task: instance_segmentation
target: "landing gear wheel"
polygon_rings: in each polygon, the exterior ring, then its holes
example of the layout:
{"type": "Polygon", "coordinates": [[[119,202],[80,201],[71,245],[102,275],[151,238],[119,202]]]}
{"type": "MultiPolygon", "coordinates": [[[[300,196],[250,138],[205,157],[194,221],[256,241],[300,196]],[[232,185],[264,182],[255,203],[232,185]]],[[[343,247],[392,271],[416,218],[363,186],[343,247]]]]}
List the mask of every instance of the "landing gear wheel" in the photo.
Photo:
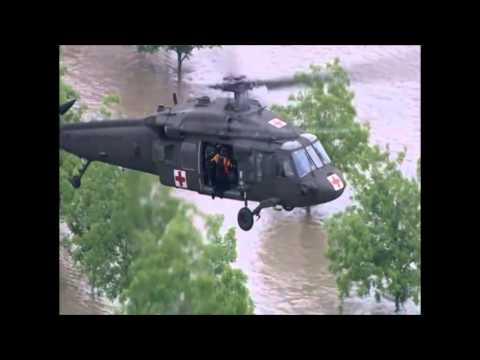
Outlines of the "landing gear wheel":
{"type": "Polygon", "coordinates": [[[241,229],[245,231],[249,231],[252,227],[254,222],[253,215],[252,211],[247,207],[243,207],[245,208],[240,209],[237,217],[238,223],[241,229]]]}
{"type": "Polygon", "coordinates": [[[71,179],[71,183],[74,188],[79,188],[81,184],[81,180],[79,176],[75,176],[71,179]]]}
{"type": "Polygon", "coordinates": [[[283,209],[289,212],[293,210],[295,208],[291,206],[283,206],[283,209]]]}

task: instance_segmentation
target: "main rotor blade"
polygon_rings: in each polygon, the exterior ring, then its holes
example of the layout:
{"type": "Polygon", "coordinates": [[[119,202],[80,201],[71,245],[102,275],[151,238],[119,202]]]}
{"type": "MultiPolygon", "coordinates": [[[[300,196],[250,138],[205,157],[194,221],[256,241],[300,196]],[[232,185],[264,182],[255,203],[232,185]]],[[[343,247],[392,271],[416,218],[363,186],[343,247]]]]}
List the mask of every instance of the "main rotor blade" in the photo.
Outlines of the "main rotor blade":
{"type": "Polygon", "coordinates": [[[268,88],[269,89],[275,89],[294,86],[299,84],[300,82],[297,78],[293,77],[286,77],[282,78],[266,80],[252,80],[252,81],[255,85],[256,86],[264,86],[268,88]]]}
{"type": "MultiPolygon", "coordinates": [[[[374,61],[363,62],[359,63],[353,63],[349,65],[342,65],[343,69],[347,72],[350,82],[355,83],[374,82],[380,80],[391,79],[392,75],[399,79],[403,79],[415,81],[418,79],[418,72],[414,71],[395,71],[399,61],[409,64],[413,61],[418,61],[418,51],[411,49],[402,59],[394,58],[390,56],[385,57],[381,57],[374,61]]],[[[297,85],[309,85],[317,78],[328,82],[329,78],[328,72],[321,75],[304,73],[300,76],[287,76],[274,79],[245,80],[255,84],[255,86],[264,86],[271,90],[275,89],[291,87],[297,85]]],[[[222,84],[218,84],[209,87],[216,89],[221,89],[222,84]]]]}
{"type": "MultiPolygon", "coordinates": [[[[321,74],[313,74],[304,73],[294,76],[287,76],[274,79],[258,79],[254,80],[246,79],[245,80],[238,78],[239,83],[244,82],[246,84],[250,84],[254,87],[259,87],[264,86],[270,90],[290,87],[300,85],[307,85],[311,84],[315,81],[327,81],[331,79],[330,75],[325,73],[321,74]]],[[[217,84],[206,85],[210,88],[222,90],[222,89],[229,88],[230,85],[227,83],[221,83],[217,84]]],[[[236,79],[232,77],[233,81],[231,87],[234,88],[236,85],[235,81],[236,79]]]]}
{"type": "Polygon", "coordinates": [[[73,99],[69,101],[61,105],[60,104],[59,111],[60,115],[64,115],[73,105],[76,101],[76,99],[73,99]]]}
{"type": "Polygon", "coordinates": [[[327,81],[331,79],[331,76],[325,73],[321,74],[310,74],[304,73],[297,76],[292,76],[266,80],[251,80],[257,86],[264,86],[268,89],[277,89],[289,87],[299,85],[308,85],[316,81],[327,81]]]}

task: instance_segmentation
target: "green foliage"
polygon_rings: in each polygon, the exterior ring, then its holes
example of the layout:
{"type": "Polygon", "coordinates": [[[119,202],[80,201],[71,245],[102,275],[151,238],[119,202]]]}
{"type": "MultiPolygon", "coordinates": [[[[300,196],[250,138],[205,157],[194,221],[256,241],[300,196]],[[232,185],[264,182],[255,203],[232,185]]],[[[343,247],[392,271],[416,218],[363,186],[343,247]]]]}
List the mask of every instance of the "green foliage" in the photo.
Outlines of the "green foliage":
{"type": "MultiPolygon", "coordinates": [[[[360,297],[373,292],[379,302],[382,295],[391,295],[395,298],[396,309],[410,297],[417,303],[420,284],[420,188],[419,180],[405,178],[398,168],[405,156],[405,152],[400,152],[396,160],[390,160],[389,151],[381,151],[379,147],[369,145],[369,126],[355,121],[356,112],[353,103],[354,94],[349,88],[348,73],[340,66],[339,59],[323,67],[311,66],[310,73],[297,75],[298,80],[308,84],[308,88],[290,97],[291,103],[287,106],[275,106],[271,108],[287,120],[318,137],[331,157],[336,166],[342,170],[354,189],[354,204],[345,211],[334,216],[326,222],[329,244],[327,255],[331,262],[330,268],[335,275],[341,299],[350,294],[353,288],[360,297]]],[[[420,180],[420,158],[417,164],[417,175],[420,180]]]]}
{"type": "Polygon", "coordinates": [[[379,302],[381,295],[394,296],[397,312],[400,305],[411,297],[418,304],[420,281],[420,187],[417,180],[404,177],[398,167],[405,155],[401,152],[395,161],[389,160],[372,161],[363,180],[357,183],[354,199],[355,203],[344,212],[334,216],[326,222],[329,239],[329,247],[327,255],[331,261],[330,269],[337,276],[337,284],[341,298],[348,296],[354,285],[358,296],[365,296],[372,291],[379,302]]]}
{"type": "Polygon", "coordinates": [[[337,167],[346,173],[347,178],[354,181],[361,168],[367,166],[365,152],[368,151],[369,126],[355,121],[356,112],[353,103],[354,94],[349,88],[349,82],[348,73],[340,66],[339,59],[323,67],[311,65],[309,74],[302,73],[297,75],[298,79],[308,83],[309,87],[290,97],[291,103],[286,106],[273,105],[272,110],[279,113],[285,119],[292,122],[306,131],[315,134],[321,142],[337,167]],[[324,73],[328,76],[319,76],[324,73]]]}
{"type": "Polygon", "coordinates": [[[223,215],[217,215],[215,216],[205,216],[207,232],[206,235],[207,240],[211,245],[211,256],[210,260],[212,265],[212,270],[216,273],[222,272],[229,264],[234,262],[237,256],[236,251],[235,229],[231,227],[223,237],[220,233],[220,229],[223,223],[223,215]]]}
{"type": "MultiPolygon", "coordinates": [[[[67,73],[67,70],[64,64],[60,62],[59,94],[59,105],[60,105],[70,100],[79,98],[79,94],[69,85],[65,82],[64,77],[67,73]]],[[[62,123],[70,123],[79,122],[82,116],[87,109],[84,105],[77,108],[72,108],[65,114],[60,119],[62,123]]]]}
{"type": "Polygon", "coordinates": [[[211,273],[215,275],[215,289],[214,296],[216,304],[219,310],[215,310],[215,313],[230,314],[252,314],[254,309],[254,304],[250,298],[246,284],[247,279],[241,270],[232,268],[231,264],[237,259],[236,246],[235,228],[231,228],[222,236],[220,233],[220,229],[223,223],[223,215],[206,216],[206,225],[207,231],[206,235],[207,243],[206,253],[211,273]]]}
{"type": "Polygon", "coordinates": [[[124,203],[130,201],[126,176],[139,176],[135,174],[125,174],[118,168],[99,163],[93,163],[82,180],[82,187],[77,190],[69,190],[73,195],[69,202],[61,202],[64,207],[65,220],[74,235],[72,239],[74,260],[78,262],[89,279],[92,286],[98,289],[99,294],[105,293],[109,298],[113,299],[117,297],[120,291],[128,281],[128,268],[131,260],[135,253],[135,247],[131,240],[131,228],[124,203]]]}
{"type": "Polygon", "coordinates": [[[219,232],[223,220],[218,217],[207,218],[207,244],[193,226],[193,213],[180,205],[174,218],[168,225],[162,237],[146,230],[138,236],[142,244],[142,253],[137,258],[132,266],[133,278],[130,285],[125,291],[123,312],[129,314],[252,314],[253,305],[245,285],[246,277],[240,270],[232,269],[229,264],[235,260],[235,243],[234,230],[230,229],[224,237],[219,232]]]}
{"type": "Polygon", "coordinates": [[[109,118],[113,115],[111,109],[116,105],[120,104],[120,96],[114,93],[110,93],[106,95],[105,95],[102,100],[102,104],[100,108],[100,112],[105,118],[109,118]]]}

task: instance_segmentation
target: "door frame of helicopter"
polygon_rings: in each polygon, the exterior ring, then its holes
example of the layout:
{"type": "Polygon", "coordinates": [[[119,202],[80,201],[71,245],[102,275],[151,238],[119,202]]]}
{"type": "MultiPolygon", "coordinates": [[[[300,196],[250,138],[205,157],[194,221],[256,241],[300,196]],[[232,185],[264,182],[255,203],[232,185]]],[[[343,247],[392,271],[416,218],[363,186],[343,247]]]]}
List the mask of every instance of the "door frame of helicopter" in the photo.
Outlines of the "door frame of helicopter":
{"type": "MultiPolygon", "coordinates": [[[[214,191],[212,187],[207,184],[206,180],[209,175],[206,168],[206,160],[207,156],[206,151],[207,146],[214,146],[218,144],[228,146],[232,148],[232,156],[233,160],[237,160],[237,165],[239,162],[233,154],[235,154],[235,150],[234,146],[226,142],[220,143],[221,142],[205,141],[199,140],[197,164],[198,164],[198,173],[199,193],[209,195],[214,195],[214,191]]],[[[243,200],[244,198],[243,191],[240,185],[240,181],[242,180],[243,170],[239,170],[238,182],[235,188],[228,189],[223,193],[223,197],[238,200],[243,200]]]]}

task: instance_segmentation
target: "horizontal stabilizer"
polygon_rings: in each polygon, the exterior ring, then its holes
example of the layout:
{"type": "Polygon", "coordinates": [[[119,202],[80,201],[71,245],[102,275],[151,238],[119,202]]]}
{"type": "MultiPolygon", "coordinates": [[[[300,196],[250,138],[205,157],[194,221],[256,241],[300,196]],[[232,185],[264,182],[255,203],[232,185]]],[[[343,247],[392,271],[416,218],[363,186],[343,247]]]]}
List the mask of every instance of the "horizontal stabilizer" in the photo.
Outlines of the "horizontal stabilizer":
{"type": "Polygon", "coordinates": [[[73,99],[69,101],[61,105],[60,104],[59,110],[59,114],[62,115],[66,113],[73,105],[76,101],[76,99],[73,99]]]}

